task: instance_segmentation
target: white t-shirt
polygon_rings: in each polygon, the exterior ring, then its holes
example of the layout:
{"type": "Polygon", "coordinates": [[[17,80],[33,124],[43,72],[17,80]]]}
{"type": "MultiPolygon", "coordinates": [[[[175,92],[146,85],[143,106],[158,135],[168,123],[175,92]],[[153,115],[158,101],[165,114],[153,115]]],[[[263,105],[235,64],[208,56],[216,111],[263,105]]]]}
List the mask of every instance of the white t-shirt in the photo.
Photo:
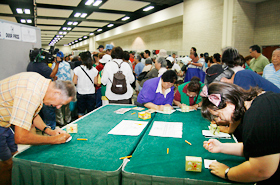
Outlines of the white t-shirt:
{"type": "Polygon", "coordinates": [[[130,84],[134,82],[135,80],[132,70],[128,63],[123,61],[122,59],[113,59],[113,61],[108,62],[105,66],[103,70],[102,78],[101,79],[101,83],[104,85],[106,85],[106,89],[105,96],[110,100],[122,100],[131,98],[133,94],[133,89],[130,84]],[[113,79],[113,76],[119,69],[118,65],[114,62],[116,62],[120,65],[121,61],[122,62],[124,63],[121,64],[120,71],[122,71],[126,78],[127,86],[127,91],[126,93],[121,95],[113,93],[111,90],[112,83],[113,79]]]}
{"type": "Polygon", "coordinates": [[[158,77],[162,76],[163,73],[167,71],[168,70],[164,67],[162,68],[160,68],[158,72],[158,77]]]}
{"type": "Polygon", "coordinates": [[[94,94],[95,92],[95,87],[88,77],[81,68],[82,67],[85,71],[91,78],[94,83],[94,79],[98,74],[98,70],[94,67],[93,66],[90,70],[84,65],[80,65],[74,69],[74,74],[77,75],[78,79],[77,84],[77,90],[79,94],[94,94]]]}
{"type": "Polygon", "coordinates": [[[176,63],[174,63],[172,67],[172,70],[176,70],[176,72],[180,72],[181,71],[181,67],[176,63]]]}

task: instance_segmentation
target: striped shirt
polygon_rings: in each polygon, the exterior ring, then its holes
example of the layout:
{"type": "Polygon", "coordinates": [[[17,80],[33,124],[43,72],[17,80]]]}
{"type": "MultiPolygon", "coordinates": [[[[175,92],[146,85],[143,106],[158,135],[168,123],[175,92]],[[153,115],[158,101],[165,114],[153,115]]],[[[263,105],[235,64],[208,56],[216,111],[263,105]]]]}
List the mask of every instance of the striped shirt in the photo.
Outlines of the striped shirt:
{"type": "Polygon", "coordinates": [[[12,124],[23,128],[27,130],[30,130],[32,123],[34,117],[38,114],[42,107],[43,103],[43,99],[46,93],[48,87],[51,80],[45,78],[38,73],[32,72],[24,72],[12,76],[7,78],[0,81],[0,127],[8,127],[12,124]]]}
{"type": "Polygon", "coordinates": [[[263,71],[263,75],[262,76],[266,79],[271,82],[279,88],[280,88],[280,70],[276,71],[273,64],[271,64],[273,63],[266,65],[263,71]]]}

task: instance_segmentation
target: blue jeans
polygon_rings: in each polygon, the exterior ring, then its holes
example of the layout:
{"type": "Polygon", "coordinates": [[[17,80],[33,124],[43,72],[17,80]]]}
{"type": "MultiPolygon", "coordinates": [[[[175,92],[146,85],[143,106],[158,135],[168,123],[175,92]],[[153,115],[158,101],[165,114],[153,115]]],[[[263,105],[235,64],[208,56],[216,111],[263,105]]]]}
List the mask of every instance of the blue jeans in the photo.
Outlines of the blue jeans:
{"type": "Polygon", "coordinates": [[[11,158],[13,153],[17,151],[17,145],[15,144],[14,135],[13,131],[9,128],[0,127],[0,159],[3,161],[5,161],[11,158]]]}
{"type": "Polygon", "coordinates": [[[102,106],[101,93],[101,88],[97,89],[97,90],[95,94],[96,94],[96,103],[95,107],[97,108],[101,106],[102,106]]]}
{"type": "Polygon", "coordinates": [[[46,106],[44,103],[43,106],[41,110],[42,114],[43,114],[43,118],[42,118],[46,125],[50,126],[51,128],[51,129],[55,130],[56,124],[56,116],[55,112],[56,108],[51,106],[46,106]]]}
{"type": "Polygon", "coordinates": [[[78,115],[84,115],[87,110],[87,114],[88,113],[94,110],[95,106],[95,94],[81,94],[77,93],[77,103],[78,115]]]}

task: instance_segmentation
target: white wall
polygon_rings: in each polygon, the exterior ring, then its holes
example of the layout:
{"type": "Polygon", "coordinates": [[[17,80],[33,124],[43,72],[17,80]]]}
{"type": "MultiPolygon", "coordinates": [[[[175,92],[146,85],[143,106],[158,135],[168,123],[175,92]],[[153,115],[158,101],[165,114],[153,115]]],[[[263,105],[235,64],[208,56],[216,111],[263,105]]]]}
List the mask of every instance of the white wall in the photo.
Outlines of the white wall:
{"type": "Polygon", "coordinates": [[[221,52],[222,46],[222,37],[223,15],[223,0],[213,0],[209,1],[201,0],[185,0],[184,3],[183,28],[183,50],[189,51],[191,47],[196,47],[198,53],[202,53],[207,52],[211,54],[218,52],[221,52]]]}
{"type": "Polygon", "coordinates": [[[280,45],[280,1],[278,0],[269,0],[269,1],[257,4],[256,9],[256,20],[254,36],[254,44],[257,44],[261,46],[268,45],[280,45]]]}
{"type": "Polygon", "coordinates": [[[31,26],[21,24],[3,20],[0,19],[1,22],[10,23],[8,24],[16,25],[21,27],[25,27],[32,28],[36,30],[36,43],[20,41],[10,40],[4,39],[0,39],[1,64],[0,80],[21,72],[26,72],[26,69],[29,62],[30,62],[29,57],[29,52],[34,48],[40,48],[41,46],[41,33],[40,28],[38,28],[31,26]]]}

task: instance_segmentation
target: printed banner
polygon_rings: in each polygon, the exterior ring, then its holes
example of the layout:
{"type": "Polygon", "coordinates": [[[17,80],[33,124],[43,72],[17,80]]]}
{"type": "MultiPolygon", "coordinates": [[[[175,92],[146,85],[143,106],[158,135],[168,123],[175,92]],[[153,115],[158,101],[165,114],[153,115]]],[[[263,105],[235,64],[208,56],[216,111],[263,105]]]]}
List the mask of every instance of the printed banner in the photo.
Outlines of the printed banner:
{"type": "Polygon", "coordinates": [[[36,29],[32,28],[24,27],[22,25],[21,29],[22,41],[25,42],[29,42],[36,43],[36,29]]]}
{"type": "Polygon", "coordinates": [[[3,29],[3,22],[0,22],[0,39],[3,39],[3,34],[4,36],[3,29]]]}
{"type": "Polygon", "coordinates": [[[4,23],[3,21],[1,28],[2,26],[3,32],[3,38],[6,39],[10,40],[21,41],[21,27],[17,25],[8,23],[4,23]]]}

